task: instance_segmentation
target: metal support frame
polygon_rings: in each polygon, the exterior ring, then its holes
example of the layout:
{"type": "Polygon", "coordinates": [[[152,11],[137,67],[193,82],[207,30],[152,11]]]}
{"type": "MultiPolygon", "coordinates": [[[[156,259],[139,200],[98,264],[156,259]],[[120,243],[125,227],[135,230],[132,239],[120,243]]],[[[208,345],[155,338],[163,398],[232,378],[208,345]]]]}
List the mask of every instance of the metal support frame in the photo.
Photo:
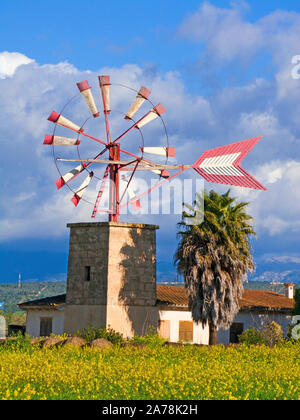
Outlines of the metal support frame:
{"type": "MultiPolygon", "coordinates": [[[[120,212],[119,211],[119,164],[110,164],[110,178],[109,201],[109,211],[110,209],[109,218],[109,222],[118,222],[120,212]]],[[[113,161],[120,160],[120,143],[114,143],[109,146],[109,159],[113,161]]]]}

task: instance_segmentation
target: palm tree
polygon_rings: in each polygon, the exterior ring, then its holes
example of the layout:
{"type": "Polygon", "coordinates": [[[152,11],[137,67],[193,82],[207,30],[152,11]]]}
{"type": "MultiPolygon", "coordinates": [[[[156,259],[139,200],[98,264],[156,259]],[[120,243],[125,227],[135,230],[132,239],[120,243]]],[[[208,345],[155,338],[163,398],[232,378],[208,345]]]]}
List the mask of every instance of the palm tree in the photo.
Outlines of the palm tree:
{"type": "Polygon", "coordinates": [[[182,221],[178,224],[180,228],[178,235],[180,239],[174,259],[178,272],[184,275],[185,286],[189,301],[189,309],[192,313],[192,317],[194,321],[203,325],[209,324],[210,336],[210,344],[217,344],[217,329],[221,328],[228,329],[232,323],[239,310],[239,300],[243,292],[243,283],[247,278],[247,273],[254,271],[254,263],[251,253],[250,236],[255,234],[252,224],[253,218],[246,213],[245,209],[249,203],[241,202],[237,203],[235,198],[230,196],[230,189],[225,194],[221,195],[214,191],[208,193],[204,191],[202,195],[196,194],[195,206],[185,205],[192,213],[183,212],[182,221]],[[192,224],[196,219],[202,217],[197,224],[192,224]]]}

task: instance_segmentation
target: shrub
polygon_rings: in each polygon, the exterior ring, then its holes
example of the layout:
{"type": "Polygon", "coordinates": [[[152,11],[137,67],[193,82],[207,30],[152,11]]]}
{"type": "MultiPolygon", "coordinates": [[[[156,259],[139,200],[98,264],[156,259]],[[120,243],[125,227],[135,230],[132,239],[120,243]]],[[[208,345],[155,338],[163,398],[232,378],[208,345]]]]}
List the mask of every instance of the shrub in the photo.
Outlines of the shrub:
{"type": "Polygon", "coordinates": [[[27,334],[25,334],[25,336],[20,332],[18,332],[15,336],[8,339],[4,342],[4,346],[5,348],[9,348],[16,351],[23,350],[30,350],[31,348],[31,337],[27,334]]]}
{"type": "Polygon", "coordinates": [[[252,327],[243,332],[240,336],[239,334],[239,342],[246,345],[252,345],[265,344],[265,340],[261,332],[258,330],[252,327]]]}
{"type": "Polygon", "coordinates": [[[265,344],[269,346],[269,347],[273,347],[281,342],[283,338],[283,334],[282,329],[280,325],[273,321],[267,325],[262,331],[262,335],[265,341],[265,344]]]}
{"type": "Polygon", "coordinates": [[[76,332],[76,336],[84,339],[88,342],[90,342],[98,338],[104,338],[113,343],[114,344],[120,344],[124,341],[122,335],[113,329],[104,327],[100,328],[94,326],[92,327],[88,327],[76,332]]]}
{"type": "Polygon", "coordinates": [[[158,346],[162,346],[165,342],[165,340],[160,336],[158,334],[155,328],[153,327],[149,327],[146,334],[147,335],[141,336],[136,335],[132,340],[133,342],[138,343],[147,344],[154,347],[158,346]]]}

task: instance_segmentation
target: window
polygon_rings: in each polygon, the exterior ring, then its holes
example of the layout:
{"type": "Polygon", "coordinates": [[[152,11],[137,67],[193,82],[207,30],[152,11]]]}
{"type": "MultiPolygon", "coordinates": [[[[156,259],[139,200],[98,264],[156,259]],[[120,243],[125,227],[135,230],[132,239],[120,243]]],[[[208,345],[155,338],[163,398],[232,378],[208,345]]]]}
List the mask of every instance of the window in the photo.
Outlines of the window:
{"type": "Polygon", "coordinates": [[[193,342],[193,322],[191,321],[179,321],[179,341],[188,342],[193,342]]]}
{"type": "Polygon", "coordinates": [[[160,320],[159,323],[159,335],[166,340],[170,340],[170,320],[160,320]]]}
{"type": "Polygon", "coordinates": [[[238,343],[239,341],[238,336],[242,334],[244,329],[244,324],[242,323],[233,323],[230,328],[230,343],[238,343]]]}
{"type": "Polygon", "coordinates": [[[85,271],[84,280],[88,282],[90,281],[90,268],[92,267],[88,266],[85,266],[85,271]]]}
{"type": "Polygon", "coordinates": [[[52,318],[50,317],[41,317],[40,320],[40,336],[44,336],[45,337],[50,336],[50,335],[52,332],[52,318]]]}

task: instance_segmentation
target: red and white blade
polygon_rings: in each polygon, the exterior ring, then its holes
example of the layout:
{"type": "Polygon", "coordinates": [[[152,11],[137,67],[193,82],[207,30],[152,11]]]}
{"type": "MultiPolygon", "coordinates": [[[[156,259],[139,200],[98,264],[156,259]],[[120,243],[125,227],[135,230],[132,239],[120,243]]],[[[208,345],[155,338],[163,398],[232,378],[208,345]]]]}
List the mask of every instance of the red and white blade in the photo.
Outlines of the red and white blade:
{"type": "MultiPolygon", "coordinates": [[[[136,196],[136,195],[132,188],[130,184],[129,184],[127,188],[127,190],[130,201],[134,199],[136,196]]],[[[139,200],[137,199],[132,203],[135,209],[136,210],[141,208],[141,205],[139,200]]],[[[129,183],[129,180],[124,177],[123,180],[129,183]]]]}
{"type": "Polygon", "coordinates": [[[175,148],[173,147],[140,147],[140,150],[145,153],[159,155],[166,157],[175,157],[175,148]]]}
{"type": "Polygon", "coordinates": [[[65,145],[69,146],[78,145],[80,144],[80,141],[76,139],[58,136],[52,135],[45,135],[44,141],[43,144],[48,145],[65,145]]]}
{"type": "Polygon", "coordinates": [[[105,113],[109,113],[110,111],[110,76],[99,76],[98,78],[100,87],[103,105],[103,109],[105,113]]]}
{"type": "Polygon", "coordinates": [[[162,169],[154,169],[150,171],[160,176],[161,177],[166,179],[170,177],[170,172],[168,170],[162,169]]]}
{"type": "Polygon", "coordinates": [[[159,104],[156,106],[138,121],[135,125],[136,128],[140,128],[145,125],[157,118],[165,112],[166,112],[165,108],[160,104],[159,104]]]}
{"type": "Polygon", "coordinates": [[[82,132],[83,130],[80,126],[74,123],[62,115],[57,113],[58,112],[53,111],[48,118],[48,120],[59,125],[69,128],[78,132],[82,132]]]}
{"type": "Polygon", "coordinates": [[[94,118],[99,117],[99,113],[97,108],[95,102],[92,92],[87,80],[85,80],[76,84],[83,98],[94,118]]]}
{"type": "Polygon", "coordinates": [[[135,99],[131,105],[129,110],[124,118],[128,120],[132,119],[132,118],[140,108],[151,93],[147,88],[143,87],[141,87],[135,99]]]}
{"type": "Polygon", "coordinates": [[[58,189],[59,189],[64,185],[69,182],[78,175],[84,170],[86,166],[85,162],[84,162],[73,169],[55,181],[58,189]]]}
{"type": "Polygon", "coordinates": [[[76,192],[71,200],[72,203],[76,206],[78,205],[81,199],[89,184],[93,176],[93,172],[90,172],[89,174],[82,183],[79,188],[76,192]]]}
{"type": "Polygon", "coordinates": [[[241,162],[244,158],[261,138],[262,137],[257,137],[228,145],[205,151],[193,166],[196,172],[202,176],[206,181],[211,182],[249,188],[263,190],[267,189],[261,184],[241,166],[241,162]]]}

